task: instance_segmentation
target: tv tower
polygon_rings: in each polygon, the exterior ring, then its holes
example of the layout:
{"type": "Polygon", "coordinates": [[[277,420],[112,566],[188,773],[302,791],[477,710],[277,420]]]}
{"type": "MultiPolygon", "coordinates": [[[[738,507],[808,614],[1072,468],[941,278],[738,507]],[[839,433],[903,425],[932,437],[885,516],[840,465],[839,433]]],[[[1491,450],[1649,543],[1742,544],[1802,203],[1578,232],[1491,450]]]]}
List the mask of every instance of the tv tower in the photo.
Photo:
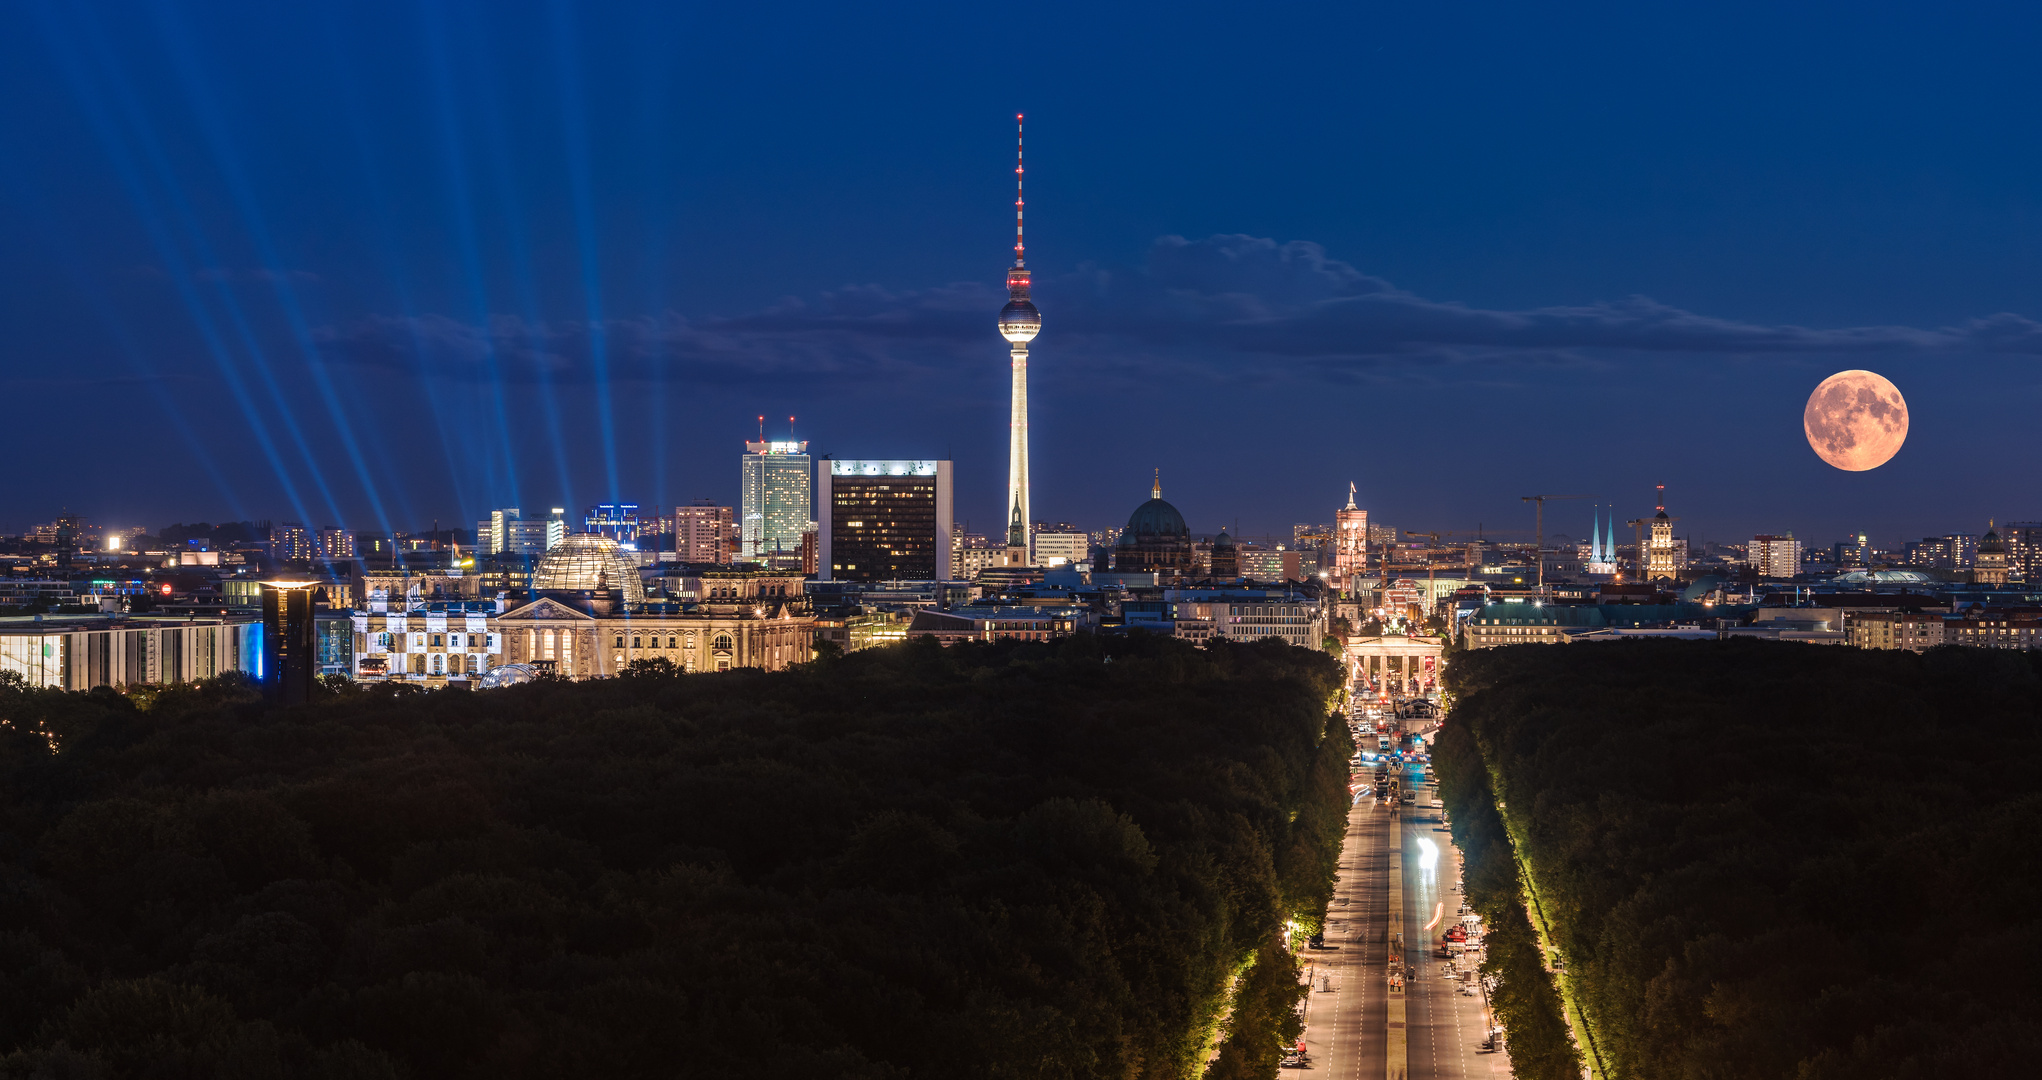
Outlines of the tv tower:
{"type": "Polygon", "coordinates": [[[999,314],[999,331],[1010,344],[1012,375],[1012,394],[1010,418],[1010,469],[1007,503],[1008,530],[1007,549],[1022,548],[1024,562],[1034,561],[1026,555],[1031,545],[1028,530],[1032,521],[1028,464],[1027,364],[1028,343],[1038,334],[1042,317],[1030,299],[1030,271],[1025,268],[1025,246],[1023,240],[1023,201],[1022,115],[1017,113],[1016,220],[1015,261],[1006,276],[1010,299],[999,314]]]}

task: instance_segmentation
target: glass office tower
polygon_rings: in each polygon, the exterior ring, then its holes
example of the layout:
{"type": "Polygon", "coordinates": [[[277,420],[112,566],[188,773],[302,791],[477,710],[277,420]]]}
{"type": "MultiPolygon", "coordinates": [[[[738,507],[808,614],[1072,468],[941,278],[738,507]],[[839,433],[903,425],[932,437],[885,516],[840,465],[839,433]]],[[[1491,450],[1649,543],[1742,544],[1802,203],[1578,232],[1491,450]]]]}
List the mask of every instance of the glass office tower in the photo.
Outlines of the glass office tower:
{"type": "Polygon", "coordinates": [[[799,553],[803,532],[811,520],[811,462],[805,441],[747,441],[741,469],[741,516],[740,526],[742,559],[762,562],[775,553],[799,553]]]}

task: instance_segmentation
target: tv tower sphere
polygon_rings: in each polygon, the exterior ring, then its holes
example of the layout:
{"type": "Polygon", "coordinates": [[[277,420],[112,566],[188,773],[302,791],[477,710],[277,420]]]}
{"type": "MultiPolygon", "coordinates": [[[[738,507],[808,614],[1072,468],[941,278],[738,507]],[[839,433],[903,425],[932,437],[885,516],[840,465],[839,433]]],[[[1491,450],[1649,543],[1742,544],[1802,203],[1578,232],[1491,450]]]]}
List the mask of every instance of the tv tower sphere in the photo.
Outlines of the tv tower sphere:
{"type": "Polygon", "coordinates": [[[1011,343],[1024,344],[1036,337],[1041,325],[1041,315],[1030,299],[1029,271],[1019,267],[1010,269],[1008,276],[1010,299],[999,314],[999,327],[1001,335],[1011,343]]]}

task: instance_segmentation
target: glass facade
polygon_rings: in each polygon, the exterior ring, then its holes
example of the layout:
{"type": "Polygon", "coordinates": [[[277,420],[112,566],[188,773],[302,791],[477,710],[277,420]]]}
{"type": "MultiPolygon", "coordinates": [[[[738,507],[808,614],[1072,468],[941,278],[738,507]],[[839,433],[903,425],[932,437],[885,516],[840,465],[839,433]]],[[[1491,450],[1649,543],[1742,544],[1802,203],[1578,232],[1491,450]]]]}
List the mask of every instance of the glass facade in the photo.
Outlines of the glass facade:
{"type": "Polygon", "coordinates": [[[541,559],[533,575],[533,589],[537,591],[562,591],[577,592],[611,588],[620,589],[627,603],[642,603],[645,599],[643,583],[635,561],[625,555],[613,538],[588,534],[574,534],[566,537],[541,559]]]}
{"type": "Polygon", "coordinates": [[[791,441],[747,442],[741,470],[741,545],[743,558],[759,562],[775,552],[799,553],[802,533],[811,520],[811,460],[806,451],[807,442],[791,441]]]}

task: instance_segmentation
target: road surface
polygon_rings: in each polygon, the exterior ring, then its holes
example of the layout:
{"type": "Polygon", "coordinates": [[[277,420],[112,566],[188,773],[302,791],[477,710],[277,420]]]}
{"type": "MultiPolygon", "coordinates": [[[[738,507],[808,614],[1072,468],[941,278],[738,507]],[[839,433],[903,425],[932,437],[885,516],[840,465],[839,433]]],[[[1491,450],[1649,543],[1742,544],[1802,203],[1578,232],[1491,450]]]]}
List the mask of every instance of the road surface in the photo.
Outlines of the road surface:
{"type": "Polygon", "coordinates": [[[1480,1049],[1489,1025],[1483,997],[1456,993],[1456,984],[1442,975],[1443,961],[1434,956],[1438,935],[1458,916],[1461,896],[1454,888],[1461,859],[1430,805],[1431,791],[1419,782],[1417,806],[1391,810],[1366,797],[1350,811],[1334,899],[1328,911],[1324,950],[1307,949],[1303,956],[1312,985],[1306,1001],[1306,1068],[1282,1070],[1280,1080],[1484,1080],[1512,1076],[1507,1053],[1480,1049]],[[1408,978],[1393,1011],[1388,982],[1391,876],[1397,869],[1403,912],[1401,952],[1408,978]],[[1435,844],[1436,860],[1429,867],[1423,840],[1435,844]]]}

